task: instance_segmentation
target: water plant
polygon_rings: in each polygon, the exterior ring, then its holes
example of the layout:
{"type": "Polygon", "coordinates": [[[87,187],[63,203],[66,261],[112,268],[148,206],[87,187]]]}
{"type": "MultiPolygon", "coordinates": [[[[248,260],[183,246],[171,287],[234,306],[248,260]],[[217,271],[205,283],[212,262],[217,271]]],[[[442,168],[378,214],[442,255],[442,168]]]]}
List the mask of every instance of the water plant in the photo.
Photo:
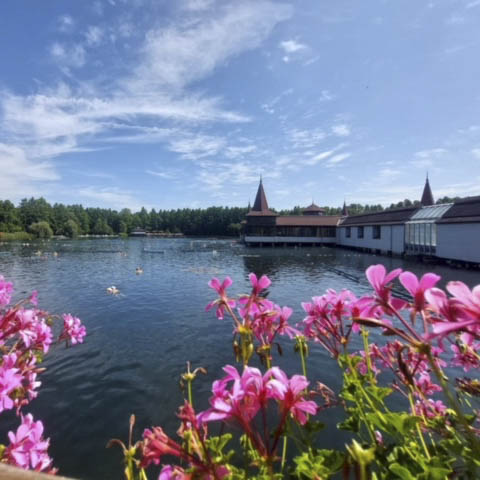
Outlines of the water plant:
{"type": "Polygon", "coordinates": [[[182,376],[189,384],[188,397],[178,411],[179,422],[178,441],[172,438],[159,426],[146,429],[139,441],[124,448],[127,480],[146,479],[152,465],[160,466],[159,480],[174,479],[306,478],[327,479],[336,476],[361,479],[423,479],[480,478],[480,446],[479,411],[475,400],[480,394],[480,382],[474,377],[448,378],[446,372],[453,373],[475,371],[480,365],[480,285],[471,290],[461,282],[449,282],[445,291],[435,287],[441,278],[431,272],[419,279],[412,273],[398,269],[388,273],[382,265],[373,265],[365,271],[373,292],[358,299],[352,292],[331,290],[302,304],[306,317],[295,327],[289,323],[292,309],[275,304],[264,295],[271,283],[268,277],[250,274],[251,292],[233,299],[227,292],[233,281],[228,277],[222,282],[214,277],[208,285],[219,295],[206,308],[215,310],[219,320],[229,316],[234,324],[233,353],[238,366],[225,365],[223,377],[213,382],[209,409],[196,412],[193,407],[192,386],[195,376],[189,371],[182,376]],[[325,384],[311,385],[307,377],[307,356],[315,344],[323,347],[343,371],[343,388],[335,395],[325,384]],[[319,449],[317,438],[322,435],[321,412],[334,406],[345,412],[337,428],[350,432],[351,438],[343,449],[319,449]],[[282,348],[277,343],[279,336],[288,336],[300,358],[301,374],[289,376],[274,363],[282,348]],[[393,294],[393,283],[400,281],[406,291],[401,296],[393,294]],[[369,342],[369,332],[375,329],[383,341],[369,342]],[[260,368],[251,365],[255,354],[261,359],[260,368]],[[212,434],[214,424],[221,424],[220,434],[212,434]],[[404,400],[392,402],[395,396],[404,400]]]}

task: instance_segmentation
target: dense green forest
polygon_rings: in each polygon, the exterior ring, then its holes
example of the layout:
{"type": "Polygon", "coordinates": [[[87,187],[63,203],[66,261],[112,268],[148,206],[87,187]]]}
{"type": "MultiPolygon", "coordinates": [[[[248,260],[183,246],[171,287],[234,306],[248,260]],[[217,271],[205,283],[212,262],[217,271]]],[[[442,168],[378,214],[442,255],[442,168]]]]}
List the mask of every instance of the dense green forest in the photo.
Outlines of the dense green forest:
{"type": "MultiPolygon", "coordinates": [[[[116,210],[97,208],[85,208],[81,205],[65,205],[56,203],[52,206],[43,198],[23,199],[17,207],[9,200],[0,201],[0,233],[4,233],[3,238],[7,238],[23,232],[42,238],[47,238],[53,235],[64,235],[70,237],[87,234],[101,235],[126,234],[137,228],[158,232],[181,233],[188,235],[236,236],[240,233],[241,223],[249,209],[238,207],[211,207],[204,209],[149,210],[149,212],[144,208],[134,213],[128,209],[116,210]]],[[[351,204],[347,206],[350,215],[385,210],[381,205],[371,205],[351,204]]],[[[408,199],[392,205],[388,208],[408,207],[419,204],[408,199]]],[[[291,210],[280,210],[278,214],[302,214],[302,207],[296,207],[291,210]]],[[[327,215],[341,214],[341,208],[324,207],[327,215]]],[[[437,203],[455,200],[444,196],[437,203]]],[[[15,236],[21,239],[21,234],[15,236]]]]}

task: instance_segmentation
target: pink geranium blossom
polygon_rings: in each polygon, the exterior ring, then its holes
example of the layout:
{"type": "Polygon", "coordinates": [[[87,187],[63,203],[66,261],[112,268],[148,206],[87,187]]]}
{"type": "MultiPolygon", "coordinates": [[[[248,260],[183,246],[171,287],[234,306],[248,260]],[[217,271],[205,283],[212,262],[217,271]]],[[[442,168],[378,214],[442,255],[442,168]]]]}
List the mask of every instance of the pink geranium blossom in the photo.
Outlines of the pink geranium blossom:
{"type": "Polygon", "coordinates": [[[425,307],[425,292],[429,289],[435,287],[441,277],[433,273],[425,273],[419,281],[416,275],[406,270],[399,275],[399,280],[407,291],[411,294],[414,300],[415,311],[422,311],[425,307]]]}
{"type": "Polygon", "coordinates": [[[402,270],[399,268],[394,270],[387,274],[385,267],[381,264],[373,265],[367,268],[366,273],[367,279],[374,289],[376,295],[375,300],[383,307],[388,309],[386,313],[390,313],[389,308],[390,305],[397,310],[404,308],[406,304],[406,302],[397,298],[391,297],[391,283],[401,274],[402,270]]]}
{"type": "Polygon", "coordinates": [[[0,277],[0,306],[5,306],[9,304],[11,299],[11,295],[13,292],[13,286],[11,282],[7,282],[1,274],[0,277]]]}
{"type": "Polygon", "coordinates": [[[4,362],[0,366],[0,413],[5,410],[9,410],[13,408],[15,402],[11,399],[10,395],[15,389],[21,386],[22,376],[18,368],[14,368],[12,365],[10,356],[3,356],[4,362]]]}
{"type": "Polygon", "coordinates": [[[80,319],[69,314],[63,314],[64,325],[64,329],[60,337],[60,340],[65,339],[70,340],[73,345],[79,343],[83,343],[84,338],[86,335],[86,329],[81,323],[80,319]]]}
{"type": "Polygon", "coordinates": [[[49,444],[49,439],[46,440],[42,438],[44,428],[41,421],[34,421],[31,414],[27,414],[26,416],[22,416],[22,422],[15,433],[11,432],[7,433],[11,444],[7,448],[5,454],[10,463],[24,469],[33,469],[39,471],[43,471],[51,468],[52,461],[48,455],[47,451],[49,444]]]}
{"type": "Polygon", "coordinates": [[[259,280],[257,277],[254,273],[250,273],[249,278],[253,288],[253,292],[255,295],[259,295],[262,291],[266,289],[271,285],[271,281],[266,275],[262,275],[259,280]]]}
{"type": "Polygon", "coordinates": [[[237,303],[233,300],[228,298],[226,291],[233,283],[230,277],[227,276],[221,284],[219,279],[214,277],[208,284],[210,288],[214,289],[216,291],[220,298],[212,301],[207,305],[205,310],[207,311],[211,310],[215,306],[217,306],[216,315],[218,319],[222,320],[224,317],[224,311],[227,306],[230,308],[234,308],[237,303]]]}

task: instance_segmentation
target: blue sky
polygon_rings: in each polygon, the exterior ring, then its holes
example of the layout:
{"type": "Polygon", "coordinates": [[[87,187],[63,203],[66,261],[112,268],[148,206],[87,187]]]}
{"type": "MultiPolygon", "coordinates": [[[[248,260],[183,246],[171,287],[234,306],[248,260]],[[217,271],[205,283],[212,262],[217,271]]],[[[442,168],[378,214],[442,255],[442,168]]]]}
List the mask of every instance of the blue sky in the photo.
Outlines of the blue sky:
{"type": "Polygon", "coordinates": [[[278,209],[309,204],[313,198],[320,205],[340,206],[345,198],[350,202],[389,204],[406,198],[419,199],[428,169],[434,196],[480,194],[480,0],[397,1],[387,0],[352,1],[183,0],[171,1],[149,0],[1,0],[0,13],[0,197],[17,201],[26,196],[43,196],[51,202],[75,203],[121,209],[202,207],[213,205],[244,206],[254,198],[261,173],[270,205],[278,209]]]}

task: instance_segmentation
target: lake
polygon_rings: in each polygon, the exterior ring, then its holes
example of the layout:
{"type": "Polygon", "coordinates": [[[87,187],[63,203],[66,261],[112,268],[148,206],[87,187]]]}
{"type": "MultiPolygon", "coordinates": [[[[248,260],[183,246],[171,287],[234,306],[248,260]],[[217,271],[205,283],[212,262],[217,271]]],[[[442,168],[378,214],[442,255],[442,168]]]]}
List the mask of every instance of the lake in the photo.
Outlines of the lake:
{"type": "MultiPolygon", "coordinates": [[[[399,267],[421,274],[432,270],[444,277],[441,283],[451,280],[461,280],[472,286],[480,283],[480,273],[475,270],[458,270],[446,266],[426,265],[409,260],[379,256],[332,248],[247,248],[234,240],[130,238],[126,239],[103,239],[55,240],[42,243],[0,245],[0,274],[14,282],[18,300],[37,288],[40,308],[57,313],[71,313],[81,318],[89,331],[84,344],[73,348],[56,347],[48,357],[41,392],[26,411],[43,420],[51,443],[50,453],[61,474],[83,479],[122,479],[123,475],[119,449],[105,450],[108,440],[115,437],[127,441],[129,415],[134,412],[137,418],[135,433],[137,440],[146,426],[161,425],[172,435],[178,427],[175,413],[183,398],[179,386],[179,375],[184,371],[187,360],[208,370],[208,376],[199,376],[194,385],[194,402],[198,410],[206,408],[212,381],[221,375],[221,367],[234,361],[231,347],[232,325],[228,320],[218,321],[213,312],[205,313],[205,305],[216,296],[206,283],[215,275],[221,279],[228,275],[235,281],[230,291],[236,294],[249,292],[248,273],[268,274],[273,283],[269,290],[269,299],[293,308],[292,324],[304,318],[300,303],[331,288],[338,290],[346,287],[360,296],[370,290],[363,271],[371,264],[383,263],[388,270],[399,267]],[[121,293],[116,296],[109,295],[105,290],[114,284],[121,293]],[[145,270],[141,276],[135,273],[139,265],[145,270]]],[[[308,362],[309,380],[323,382],[337,392],[342,378],[334,363],[319,346],[312,346],[308,362]]],[[[328,411],[318,417],[328,425],[322,441],[325,446],[342,446],[346,437],[333,429],[339,418],[328,411]]],[[[292,343],[284,341],[284,355],[277,363],[290,374],[301,372],[300,359],[292,353],[292,343]]],[[[1,439],[18,422],[5,414],[1,430],[1,439]]]]}

